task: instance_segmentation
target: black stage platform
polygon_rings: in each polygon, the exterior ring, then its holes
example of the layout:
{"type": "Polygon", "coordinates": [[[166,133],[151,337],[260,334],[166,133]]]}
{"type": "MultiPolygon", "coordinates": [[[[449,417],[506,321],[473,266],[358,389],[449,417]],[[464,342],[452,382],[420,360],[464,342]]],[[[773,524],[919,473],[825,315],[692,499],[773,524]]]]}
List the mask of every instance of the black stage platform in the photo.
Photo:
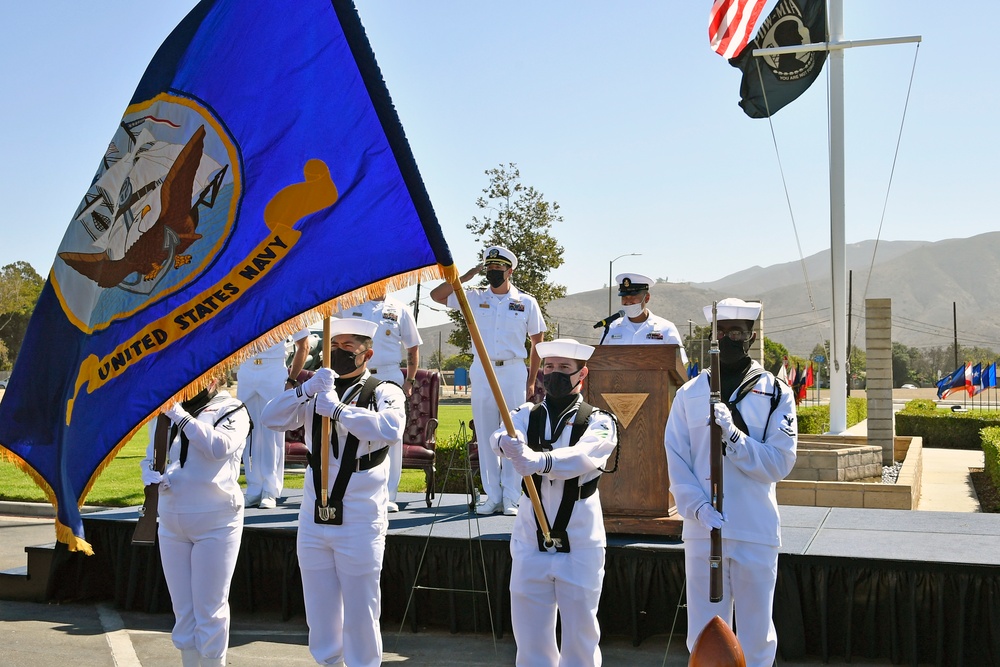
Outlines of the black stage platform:
{"type": "MultiPolygon", "coordinates": [[[[922,663],[984,665],[1000,663],[1000,515],[782,506],[783,536],[774,614],[781,656],[789,660],[805,656],[882,659],[902,664],[922,663]]],[[[468,496],[445,494],[429,509],[422,494],[400,494],[400,512],[391,514],[382,579],[384,627],[405,625],[449,627],[453,632],[509,632],[509,540],[513,519],[499,515],[479,518],[468,512],[468,496]]],[[[96,553],[92,558],[62,554],[49,587],[53,598],[105,598],[128,610],[169,611],[169,601],[156,549],[130,546],[137,510],[131,508],[84,515],[85,532],[96,553]]],[[[681,543],[647,536],[610,536],[599,621],[605,634],[630,636],[637,645],[646,637],[669,632],[682,590],[684,563],[681,543]]],[[[248,510],[241,552],[230,599],[238,610],[280,609],[285,619],[302,616],[302,592],[295,552],[296,519],[302,492],[296,491],[274,510],[248,510]]],[[[676,630],[684,628],[683,609],[676,630]]]]}

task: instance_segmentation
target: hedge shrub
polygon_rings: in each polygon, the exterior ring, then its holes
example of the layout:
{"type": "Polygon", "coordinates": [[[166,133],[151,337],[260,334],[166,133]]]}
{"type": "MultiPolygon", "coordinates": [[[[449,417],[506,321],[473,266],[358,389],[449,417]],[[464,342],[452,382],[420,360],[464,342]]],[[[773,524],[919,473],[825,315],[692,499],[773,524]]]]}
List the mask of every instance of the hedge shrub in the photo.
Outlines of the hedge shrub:
{"type": "Polygon", "coordinates": [[[984,470],[995,486],[1000,487],[1000,426],[990,426],[982,429],[980,433],[981,437],[981,445],[984,452],[984,470]]]}
{"type": "Polygon", "coordinates": [[[907,436],[918,436],[922,438],[924,447],[979,450],[981,438],[980,431],[985,428],[993,426],[1000,426],[1000,411],[986,411],[950,412],[929,407],[934,402],[921,399],[917,399],[908,402],[895,416],[896,435],[907,436]]]}
{"type": "MultiPolygon", "coordinates": [[[[803,434],[821,434],[829,431],[830,420],[829,411],[829,405],[816,405],[818,406],[799,407],[797,411],[798,433],[803,434]]],[[[867,419],[867,399],[852,397],[847,399],[847,424],[848,428],[867,419]]]]}

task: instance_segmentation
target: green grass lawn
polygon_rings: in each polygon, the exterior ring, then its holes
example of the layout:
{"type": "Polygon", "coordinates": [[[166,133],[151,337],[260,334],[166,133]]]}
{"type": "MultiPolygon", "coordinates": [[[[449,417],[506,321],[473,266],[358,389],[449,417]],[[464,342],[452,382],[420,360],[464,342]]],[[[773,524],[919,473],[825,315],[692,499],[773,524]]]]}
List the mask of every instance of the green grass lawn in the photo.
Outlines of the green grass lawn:
{"type": "MultiPolygon", "coordinates": [[[[109,506],[131,506],[141,504],[144,496],[140,476],[140,462],[144,457],[149,437],[147,428],[143,427],[118,453],[97,479],[85,500],[85,504],[109,506]]],[[[46,502],[45,494],[30,476],[10,461],[0,460],[0,500],[46,502]]],[[[471,419],[471,406],[467,404],[453,405],[440,405],[437,441],[442,442],[458,433],[460,421],[467,425],[471,419]]],[[[403,492],[423,492],[425,488],[425,477],[421,470],[403,470],[399,490],[403,492]]],[[[303,468],[286,470],[284,483],[286,488],[301,489],[304,481],[303,468]]],[[[245,487],[245,480],[241,475],[240,482],[245,487]]]]}

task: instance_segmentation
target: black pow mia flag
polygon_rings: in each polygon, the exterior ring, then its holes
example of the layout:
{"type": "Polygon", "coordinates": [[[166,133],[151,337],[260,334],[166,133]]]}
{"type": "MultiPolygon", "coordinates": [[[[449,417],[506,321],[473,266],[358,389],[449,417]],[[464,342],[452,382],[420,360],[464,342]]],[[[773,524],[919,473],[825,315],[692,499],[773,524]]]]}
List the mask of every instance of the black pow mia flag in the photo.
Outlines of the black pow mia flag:
{"type": "Polygon", "coordinates": [[[827,56],[827,51],[814,51],[754,57],[752,53],[754,49],[827,42],[826,0],[781,0],[765,20],[755,38],[729,63],[743,72],[739,104],[750,118],[767,118],[799,97],[818,77],[827,56]]]}

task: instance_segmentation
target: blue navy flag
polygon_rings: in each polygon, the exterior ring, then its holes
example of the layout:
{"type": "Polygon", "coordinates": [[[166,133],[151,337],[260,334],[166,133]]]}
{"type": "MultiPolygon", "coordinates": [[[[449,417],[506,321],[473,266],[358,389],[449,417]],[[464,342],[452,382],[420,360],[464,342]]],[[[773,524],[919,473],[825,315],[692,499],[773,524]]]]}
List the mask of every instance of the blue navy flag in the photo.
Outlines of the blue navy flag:
{"type": "Polygon", "coordinates": [[[34,313],[0,411],[0,447],[41,485],[57,509],[56,536],[73,550],[89,551],[78,509],[100,471],[137,430],[163,406],[196,393],[209,373],[266,347],[321,315],[420,280],[457,273],[353,3],[325,0],[270,1],[203,0],[169,36],[148,66],[69,225],[34,313]]]}

